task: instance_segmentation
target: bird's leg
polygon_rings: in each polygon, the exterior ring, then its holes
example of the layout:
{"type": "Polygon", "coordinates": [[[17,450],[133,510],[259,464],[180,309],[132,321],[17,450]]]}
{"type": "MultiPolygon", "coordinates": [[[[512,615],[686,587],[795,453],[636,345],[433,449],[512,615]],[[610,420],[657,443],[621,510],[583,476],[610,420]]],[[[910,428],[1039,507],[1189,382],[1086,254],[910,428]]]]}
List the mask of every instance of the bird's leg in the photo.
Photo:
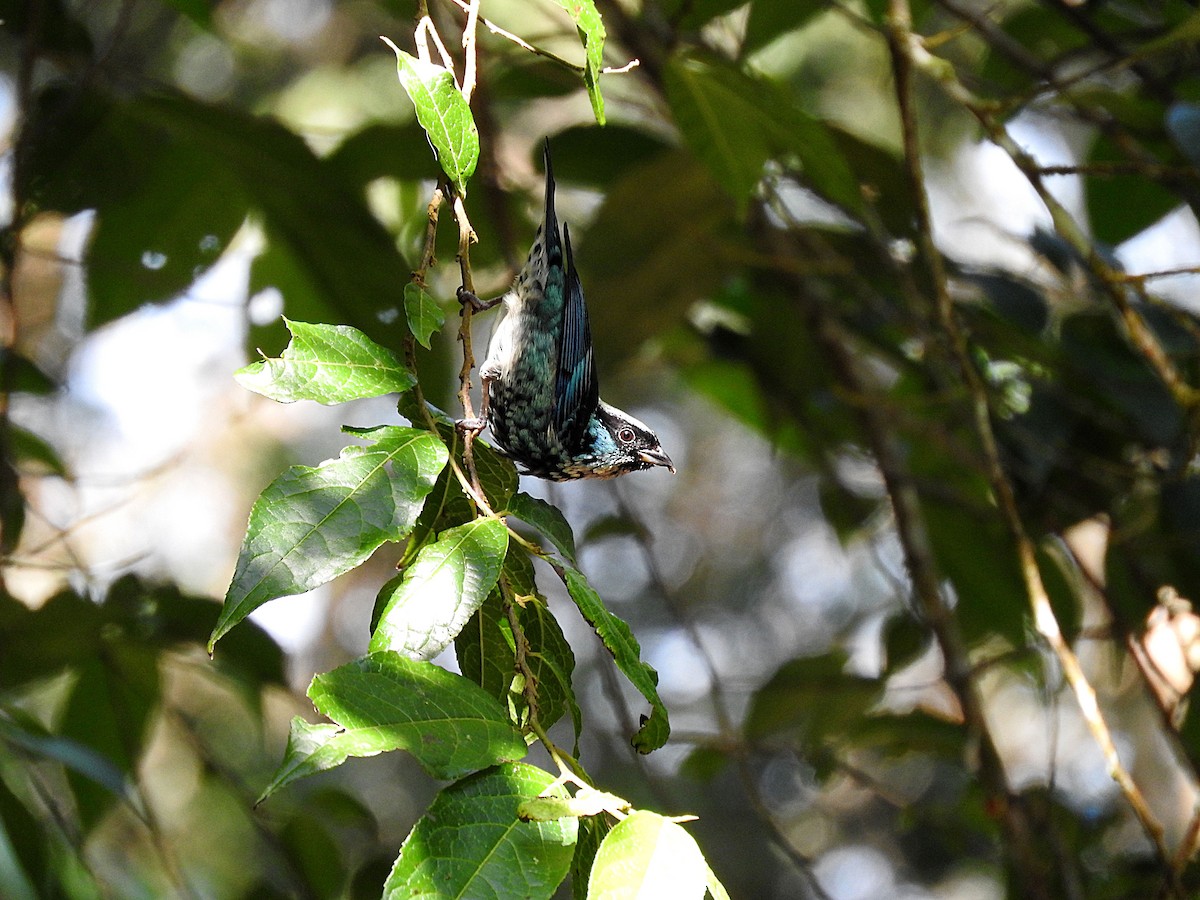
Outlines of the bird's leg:
{"type": "Polygon", "coordinates": [[[464,287],[460,286],[457,291],[457,297],[464,310],[468,306],[475,312],[481,312],[490,309],[498,304],[504,299],[504,295],[485,301],[481,300],[474,292],[468,290],[464,287]]]}
{"type": "Polygon", "coordinates": [[[456,426],[460,432],[473,438],[479,434],[487,425],[490,403],[490,383],[495,380],[496,374],[489,371],[487,364],[480,370],[482,387],[479,414],[473,418],[464,418],[457,421],[456,426]]]}

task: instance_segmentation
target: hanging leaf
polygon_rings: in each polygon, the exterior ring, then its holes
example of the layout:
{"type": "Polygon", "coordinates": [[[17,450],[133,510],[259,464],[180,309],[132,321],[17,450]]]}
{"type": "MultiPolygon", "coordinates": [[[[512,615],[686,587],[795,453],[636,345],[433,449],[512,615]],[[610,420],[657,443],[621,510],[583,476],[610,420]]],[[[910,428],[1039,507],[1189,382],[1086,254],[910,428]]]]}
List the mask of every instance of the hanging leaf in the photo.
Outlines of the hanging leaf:
{"type": "Polygon", "coordinates": [[[619,669],[651,705],[651,714],[643,719],[640,727],[632,738],[633,746],[641,753],[649,753],[663,746],[669,736],[670,730],[667,710],[657,692],[658,673],[651,666],[641,660],[641,648],[629,627],[625,622],[607,610],[599,596],[581,573],[572,568],[564,567],[564,578],[570,596],[611,653],[619,669]]]}
{"type": "Polygon", "coordinates": [[[547,792],[554,796],[565,796],[565,790],[548,773],[528,765],[510,764],[474,775],[444,789],[406,839],[384,887],[384,900],[406,900],[417,897],[442,898],[522,898],[526,900],[549,900],[571,867],[577,832],[576,819],[566,818],[550,821],[521,821],[517,815],[518,804],[547,792]]]}
{"type": "Polygon", "coordinates": [[[430,340],[432,334],[441,329],[445,319],[443,310],[420,285],[410,282],[404,288],[404,304],[410,331],[419,343],[428,349],[431,347],[430,340]]]}
{"type": "Polygon", "coordinates": [[[509,502],[507,512],[537,529],[548,539],[566,560],[573,563],[575,558],[575,544],[571,526],[558,508],[547,502],[524,493],[517,493],[509,502]]]}
{"type": "Polygon", "coordinates": [[[399,79],[414,106],[418,121],[426,133],[440,165],[460,196],[466,197],[466,183],[475,170],[479,156],[479,135],[469,104],[457,86],[453,73],[443,67],[412,56],[384,37],[383,39],[396,54],[399,79]]]}
{"type": "Polygon", "coordinates": [[[597,123],[601,125],[605,124],[604,102],[599,87],[600,74],[603,63],[603,52],[606,34],[602,19],[593,0],[558,0],[559,4],[569,14],[577,29],[585,51],[584,81],[597,123]]]}

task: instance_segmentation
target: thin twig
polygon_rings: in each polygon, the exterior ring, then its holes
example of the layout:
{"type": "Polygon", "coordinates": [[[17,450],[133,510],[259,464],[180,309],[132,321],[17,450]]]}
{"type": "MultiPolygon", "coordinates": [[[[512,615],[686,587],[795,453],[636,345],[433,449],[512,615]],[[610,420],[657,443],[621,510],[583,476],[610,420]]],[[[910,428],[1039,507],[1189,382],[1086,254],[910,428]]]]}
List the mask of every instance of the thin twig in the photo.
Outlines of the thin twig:
{"type": "MultiPolygon", "coordinates": [[[[579,75],[584,73],[585,67],[570,62],[550,52],[534,46],[515,34],[501,27],[485,17],[478,16],[478,20],[492,33],[509,41],[528,52],[551,61],[562,67],[579,75]]],[[[623,65],[616,67],[605,67],[600,70],[601,74],[624,74],[639,66],[639,59],[633,59],[623,65]]],[[[452,0],[458,7],[470,15],[473,9],[478,5],[477,0],[452,0]]],[[[464,93],[466,89],[467,80],[464,78],[464,93]]],[[[467,27],[471,27],[469,19],[467,27]]],[[[464,33],[464,43],[467,38],[464,33]]]]}
{"type": "Polygon", "coordinates": [[[464,98],[469,105],[476,85],[476,71],[477,67],[476,50],[476,36],[479,13],[480,0],[470,0],[467,19],[462,38],[462,46],[464,50],[465,60],[464,76],[461,91],[464,98]]]}
{"type": "Polygon", "coordinates": [[[414,36],[415,44],[418,51],[418,58],[427,63],[433,63],[428,44],[431,38],[439,53],[442,67],[454,74],[453,62],[430,17],[426,15],[419,20],[414,36]]]}
{"type": "MultiPolygon", "coordinates": [[[[475,367],[471,330],[473,307],[467,303],[462,305],[459,334],[462,345],[463,360],[459,375],[460,386],[458,394],[465,420],[476,419],[470,394],[472,383],[472,373],[475,367]]],[[[459,240],[457,258],[459,263],[462,289],[471,294],[475,293],[470,263],[470,246],[477,241],[477,237],[468,219],[462,197],[455,195],[453,201],[453,209],[459,230],[459,240]]],[[[483,494],[474,460],[473,444],[477,431],[467,430],[465,434],[463,458],[469,474],[470,482],[477,494],[483,494]]]]}
{"type": "Polygon", "coordinates": [[[1046,165],[1038,167],[1038,171],[1045,176],[1068,175],[1087,175],[1101,177],[1132,176],[1163,179],[1196,179],[1200,176],[1194,168],[1147,163],[1139,161],[1096,161],[1069,165],[1046,165]]]}

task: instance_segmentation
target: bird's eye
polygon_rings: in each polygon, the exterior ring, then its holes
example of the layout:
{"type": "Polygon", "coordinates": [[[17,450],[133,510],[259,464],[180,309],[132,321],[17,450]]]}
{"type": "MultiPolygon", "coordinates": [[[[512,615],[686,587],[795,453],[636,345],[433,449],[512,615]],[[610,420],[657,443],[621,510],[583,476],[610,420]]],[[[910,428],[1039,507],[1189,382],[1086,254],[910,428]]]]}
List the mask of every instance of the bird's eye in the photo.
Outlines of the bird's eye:
{"type": "Polygon", "coordinates": [[[623,443],[628,444],[634,442],[635,436],[634,431],[628,427],[623,427],[618,431],[617,438],[623,443]]]}

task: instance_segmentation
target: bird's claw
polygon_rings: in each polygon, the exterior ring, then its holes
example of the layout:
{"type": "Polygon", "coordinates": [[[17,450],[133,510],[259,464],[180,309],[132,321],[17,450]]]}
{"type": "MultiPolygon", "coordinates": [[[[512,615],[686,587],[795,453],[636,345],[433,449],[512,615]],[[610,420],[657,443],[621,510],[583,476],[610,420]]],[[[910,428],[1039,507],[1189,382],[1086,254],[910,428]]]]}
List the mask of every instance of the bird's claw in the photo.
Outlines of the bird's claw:
{"type": "Polygon", "coordinates": [[[457,290],[457,299],[462,306],[464,311],[469,306],[473,312],[481,312],[489,309],[496,305],[502,297],[489,301],[483,301],[473,292],[461,285],[457,290]]]}
{"type": "Polygon", "coordinates": [[[461,433],[465,435],[469,434],[475,436],[482,432],[486,425],[486,420],[481,417],[474,417],[470,418],[464,418],[456,421],[456,429],[461,433]]]}

